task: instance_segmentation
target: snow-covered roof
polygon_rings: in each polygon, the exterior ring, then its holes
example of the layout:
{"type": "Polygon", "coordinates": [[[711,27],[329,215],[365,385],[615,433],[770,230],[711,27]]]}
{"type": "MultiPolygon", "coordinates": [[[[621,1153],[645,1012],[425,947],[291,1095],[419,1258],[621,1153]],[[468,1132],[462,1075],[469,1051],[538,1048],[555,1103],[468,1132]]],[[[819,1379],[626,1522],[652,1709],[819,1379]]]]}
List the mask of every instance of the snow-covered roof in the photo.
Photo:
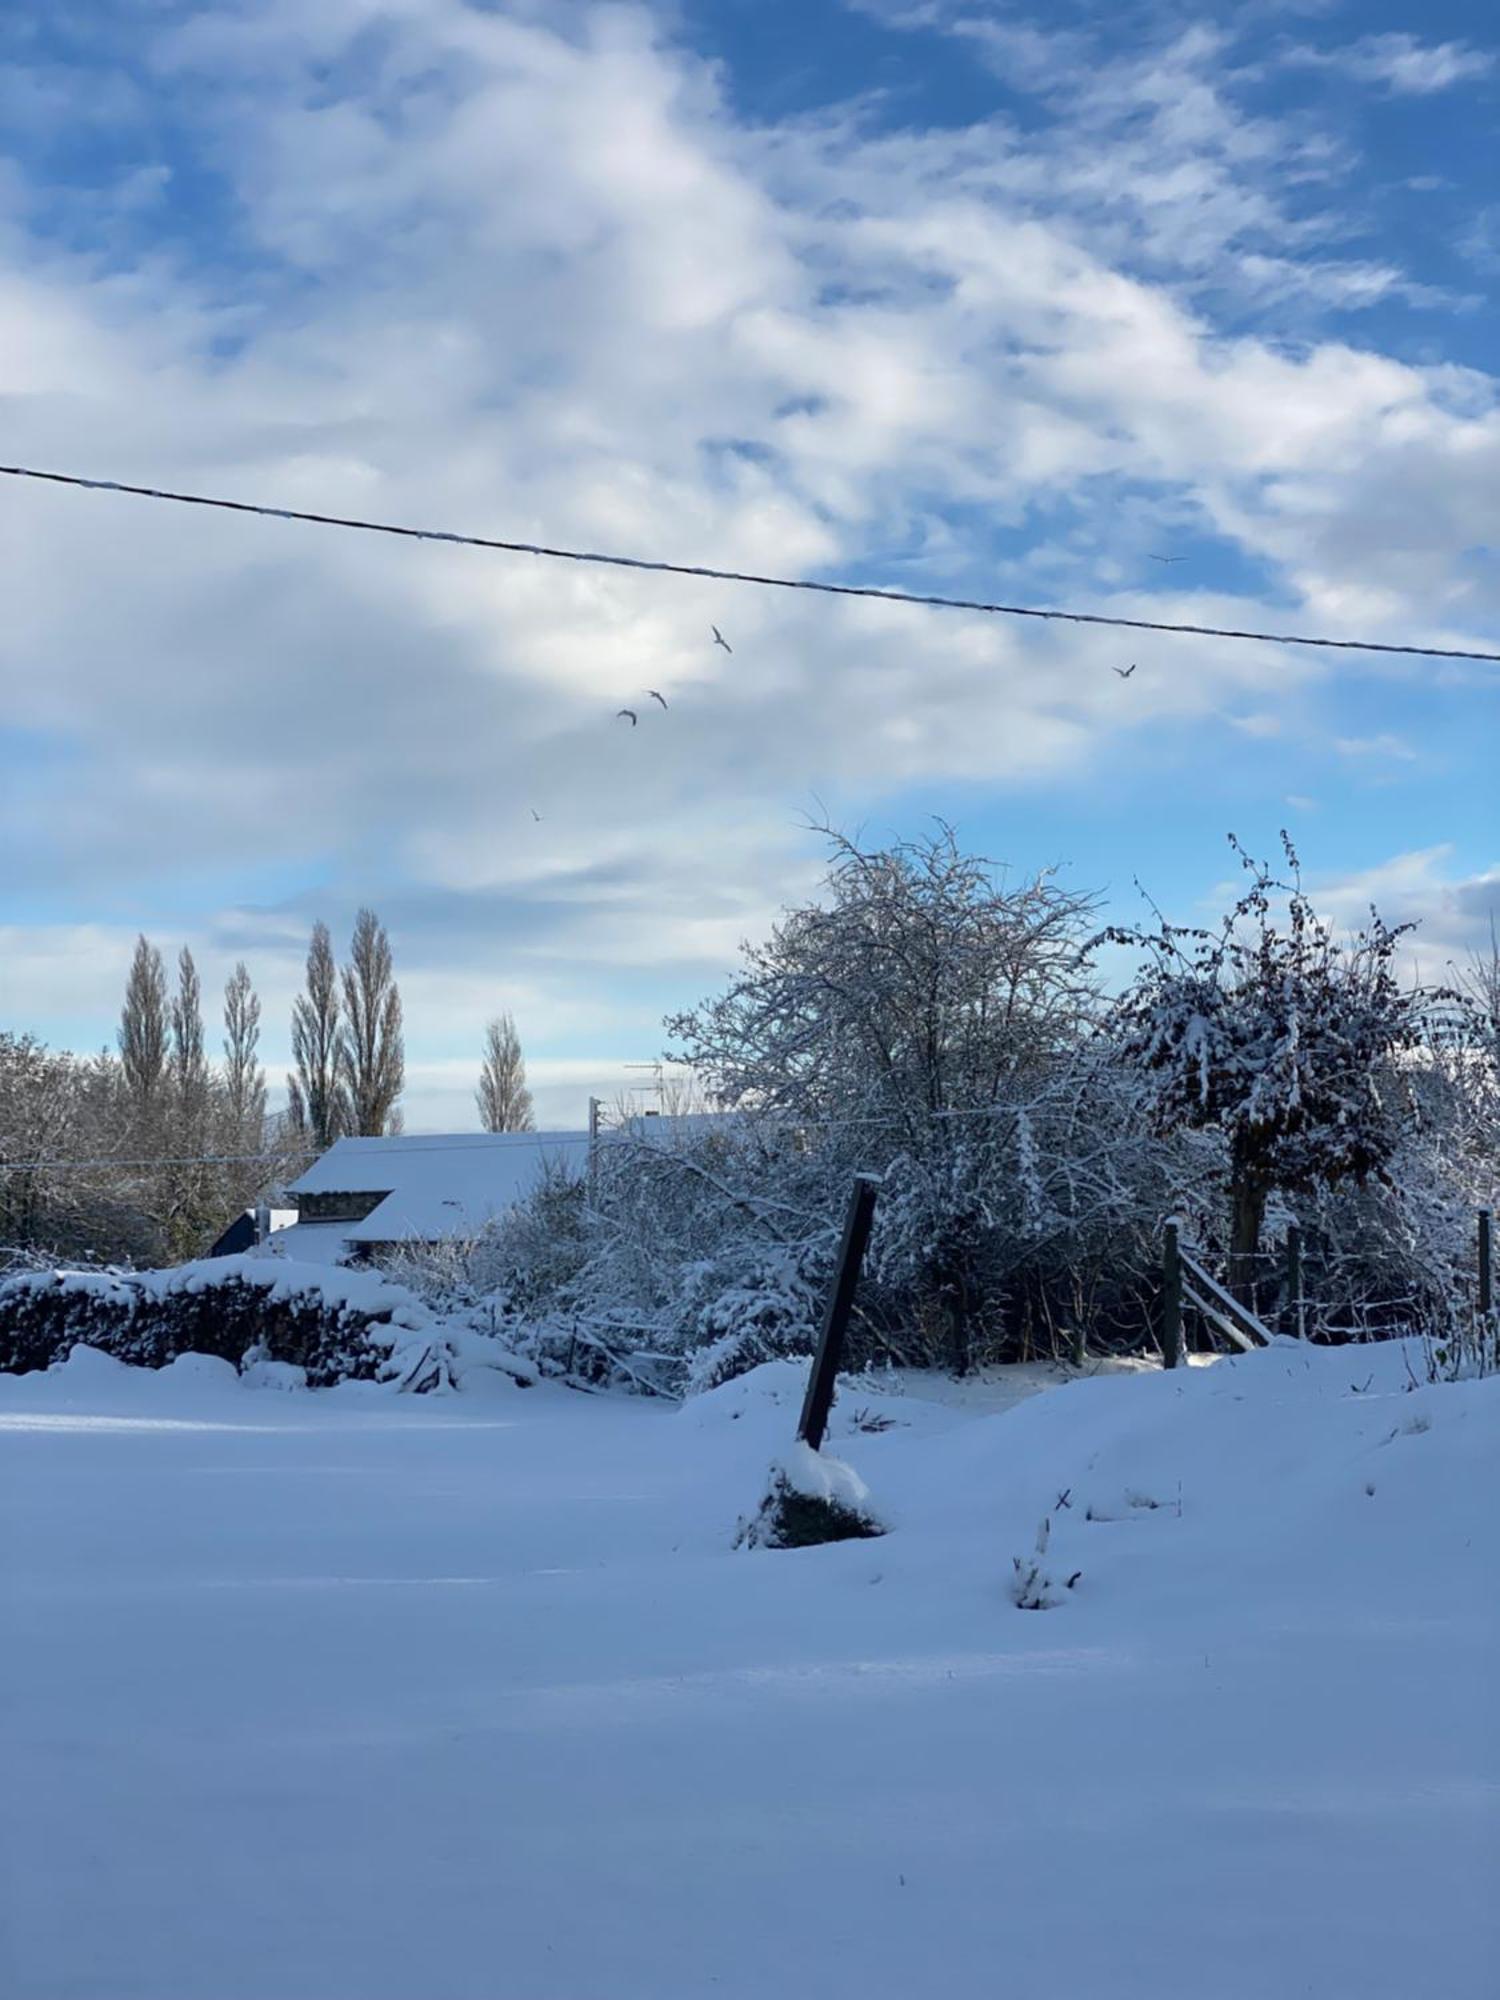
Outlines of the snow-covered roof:
{"type": "Polygon", "coordinates": [[[415,1135],[392,1138],[344,1138],[335,1142],[289,1189],[294,1194],[385,1192],[386,1196],[361,1222],[296,1225],[299,1229],[328,1227],[347,1243],[430,1241],[477,1232],[487,1221],[527,1197],[548,1170],[559,1167],[577,1178],[586,1170],[589,1141],[587,1131],[557,1131],[540,1133],[415,1135]]]}

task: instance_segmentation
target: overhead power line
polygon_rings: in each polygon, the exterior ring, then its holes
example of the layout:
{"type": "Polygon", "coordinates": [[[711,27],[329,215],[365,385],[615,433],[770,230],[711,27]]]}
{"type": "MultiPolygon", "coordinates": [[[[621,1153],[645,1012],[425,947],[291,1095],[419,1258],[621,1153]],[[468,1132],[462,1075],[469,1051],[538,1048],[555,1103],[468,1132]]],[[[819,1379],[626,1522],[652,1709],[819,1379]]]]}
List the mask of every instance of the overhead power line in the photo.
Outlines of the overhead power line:
{"type": "Polygon", "coordinates": [[[1147,632],[1390,655],[1500,663],[1500,652],[1231,628],[952,597],[889,588],[792,577],[562,547],[287,508],[20,466],[0,466],[0,473],[15,478],[281,520],[595,566],[973,613],[1147,632]]]}
{"type": "MultiPolygon", "coordinates": [[[[1016,1116],[1016,1108],[1008,1104],[948,1109],[913,1108],[908,1114],[831,1118],[781,1116],[749,1120],[736,1128],[755,1134],[770,1130],[798,1133],[877,1128],[906,1131],[913,1124],[969,1120],[998,1120],[1016,1116]]],[[[123,1158],[118,1156],[9,1160],[0,1155],[0,1175],[10,1172],[44,1172],[252,1164],[288,1166],[313,1149],[292,1145],[278,1152],[190,1156],[123,1158]]],[[[389,1144],[399,1147],[401,1158],[419,1152],[482,1150],[482,1141],[503,1139],[509,1147],[562,1153],[588,1145],[589,1134],[583,1130],[542,1133],[462,1134],[449,1138],[391,1135],[386,1140],[370,1139],[369,1145],[389,1144]]],[[[655,1132],[677,1133],[678,1114],[632,1114],[630,1124],[602,1127],[596,1137],[601,1145],[635,1142],[659,1145],[655,1132]]],[[[681,1115],[689,1130],[703,1114],[689,1113],[681,1115]]],[[[706,1115],[736,1120],[737,1113],[706,1115]]]]}

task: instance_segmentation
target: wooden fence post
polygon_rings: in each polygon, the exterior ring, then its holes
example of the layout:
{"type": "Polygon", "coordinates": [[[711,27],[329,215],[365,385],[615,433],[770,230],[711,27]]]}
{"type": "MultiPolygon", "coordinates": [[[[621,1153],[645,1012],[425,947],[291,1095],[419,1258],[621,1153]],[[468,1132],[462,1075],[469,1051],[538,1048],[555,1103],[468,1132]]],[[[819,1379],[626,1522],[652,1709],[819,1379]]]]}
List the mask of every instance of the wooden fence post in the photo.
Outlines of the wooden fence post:
{"type": "Polygon", "coordinates": [[[797,1438],[818,1452],[824,1439],[852,1305],[874,1213],[878,1183],[874,1176],[857,1175],[853,1181],[835,1278],[827,1302],[818,1348],[811,1372],[797,1432],[797,1438]]]}
{"type": "Polygon", "coordinates": [[[1491,1233],[1492,1212],[1487,1208],[1481,1208],[1478,1212],[1477,1247],[1478,1253],[1478,1303],[1481,1316],[1489,1315],[1493,1306],[1491,1250],[1491,1233]]]}
{"type": "Polygon", "coordinates": [[[1281,1331],[1299,1338],[1305,1337],[1302,1290],[1302,1246],[1300,1225],[1293,1221],[1288,1226],[1286,1236],[1285,1298],[1281,1320],[1281,1331]]]}
{"type": "Polygon", "coordinates": [[[1164,1368],[1176,1368],[1181,1358],[1182,1332],[1182,1284],[1179,1251],[1179,1222],[1173,1217],[1164,1225],[1162,1273],[1162,1320],[1161,1333],[1164,1368]]]}

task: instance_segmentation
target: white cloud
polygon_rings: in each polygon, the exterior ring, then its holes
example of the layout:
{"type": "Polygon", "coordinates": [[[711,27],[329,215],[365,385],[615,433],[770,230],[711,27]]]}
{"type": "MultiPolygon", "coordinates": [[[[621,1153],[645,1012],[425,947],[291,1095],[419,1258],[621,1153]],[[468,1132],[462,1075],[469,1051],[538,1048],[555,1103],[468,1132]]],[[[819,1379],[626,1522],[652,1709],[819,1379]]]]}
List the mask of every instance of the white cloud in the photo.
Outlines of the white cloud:
{"type": "Polygon", "coordinates": [[[1319,910],[1347,932],[1363,926],[1373,906],[1388,924],[1414,923],[1417,927],[1406,947],[1406,960],[1426,979],[1438,981],[1449,963],[1461,965],[1488,946],[1491,926],[1500,916],[1500,862],[1468,876],[1455,876],[1452,869],[1453,849],[1446,844],[1395,855],[1368,869],[1323,882],[1312,891],[1319,910]]]}
{"type": "MultiPolygon", "coordinates": [[[[1279,624],[1480,640],[1500,614],[1493,574],[1456,561],[1500,486],[1500,412],[1490,378],[1315,339],[1297,347],[1224,330],[1206,296],[1220,284],[1269,292],[1294,251],[1317,297],[1405,282],[1325,253],[1333,224],[1290,214],[1286,192],[1328,185],[1337,163],[1312,135],[1240,109],[1224,44],[1205,31],[1098,71],[1054,129],[885,130],[854,107],[767,129],[735,114],[720,77],[636,9],[255,1],[147,37],[140,62],[173,99],[244,232],[206,261],[158,244],[135,265],[7,224],[0,301],[8,456],[315,507],[758,569],[834,569],[1159,616],[1147,551],[1195,534],[1220,538],[1276,581],[1279,624]]],[[[541,1060],[611,1045],[609,1018],[646,1054],[659,1006],[650,973],[692,998],[816,871],[797,816],[819,794],[842,816],[902,790],[967,783],[1035,790],[1126,759],[1153,728],[1233,714],[1259,735],[1297,719],[1329,663],[1225,642],[1153,643],[1124,691],[1114,635],[679,584],[27,489],[4,493],[5,718],[41,745],[29,790],[0,799],[0,835],[29,839],[33,892],[90,898],[120,933],[192,931],[209,961],[245,950],[282,1019],[309,919],[373,899],[391,924],[415,1033],[463,1040],[513,991],[542,1019],[541,1060]],[[650,684],[673,703],[627,732],[612,711],[650,684]]],[[[109,1018],[118,967],[73,937],[70,996],[26,956],[6,964],[12,1007],[109,1018]]],[[[1203,624],[1247,623],[1245,604],[1173,569],[1172,615],[1203,624]]]]}
{"type": "Polygon", "coordinates": [[[1361,81],[1384,86],[1395,95],[1430,95],[1490,76],[1497,60],[1493,52],[1459,41],[1427,43],[1404,31],[1365,36],[1352,44],[1325,50],[1298,48],[1286,59],[1304,64],[1332,68],[1361,81]]]}
{"type": "Polygon", "coordinates": [[[1394,733],[1384,732],[1373,736],[1335,738],[1333,748],[1344,758],[1388,760],[1415,762],[1419,753],[1410,745],[1394,733]]]}

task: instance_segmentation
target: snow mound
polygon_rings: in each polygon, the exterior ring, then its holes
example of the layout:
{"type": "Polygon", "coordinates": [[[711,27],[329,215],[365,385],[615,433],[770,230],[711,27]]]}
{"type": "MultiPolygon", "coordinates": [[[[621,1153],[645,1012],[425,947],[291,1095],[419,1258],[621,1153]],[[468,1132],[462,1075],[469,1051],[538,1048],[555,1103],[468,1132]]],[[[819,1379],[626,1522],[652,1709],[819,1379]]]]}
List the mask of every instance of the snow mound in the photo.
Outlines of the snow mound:
{"type": "Polygon", "coordinates": [[[811,1357],[797,1357],[768,1361],[713,1388],[691,1396],[682,1407],[680,1419],[696,1427],[716,1427],[721,1424],[771,1412],[792,1412],[787,1427],[792,1427],[805,1396],[811,1357]]]}

